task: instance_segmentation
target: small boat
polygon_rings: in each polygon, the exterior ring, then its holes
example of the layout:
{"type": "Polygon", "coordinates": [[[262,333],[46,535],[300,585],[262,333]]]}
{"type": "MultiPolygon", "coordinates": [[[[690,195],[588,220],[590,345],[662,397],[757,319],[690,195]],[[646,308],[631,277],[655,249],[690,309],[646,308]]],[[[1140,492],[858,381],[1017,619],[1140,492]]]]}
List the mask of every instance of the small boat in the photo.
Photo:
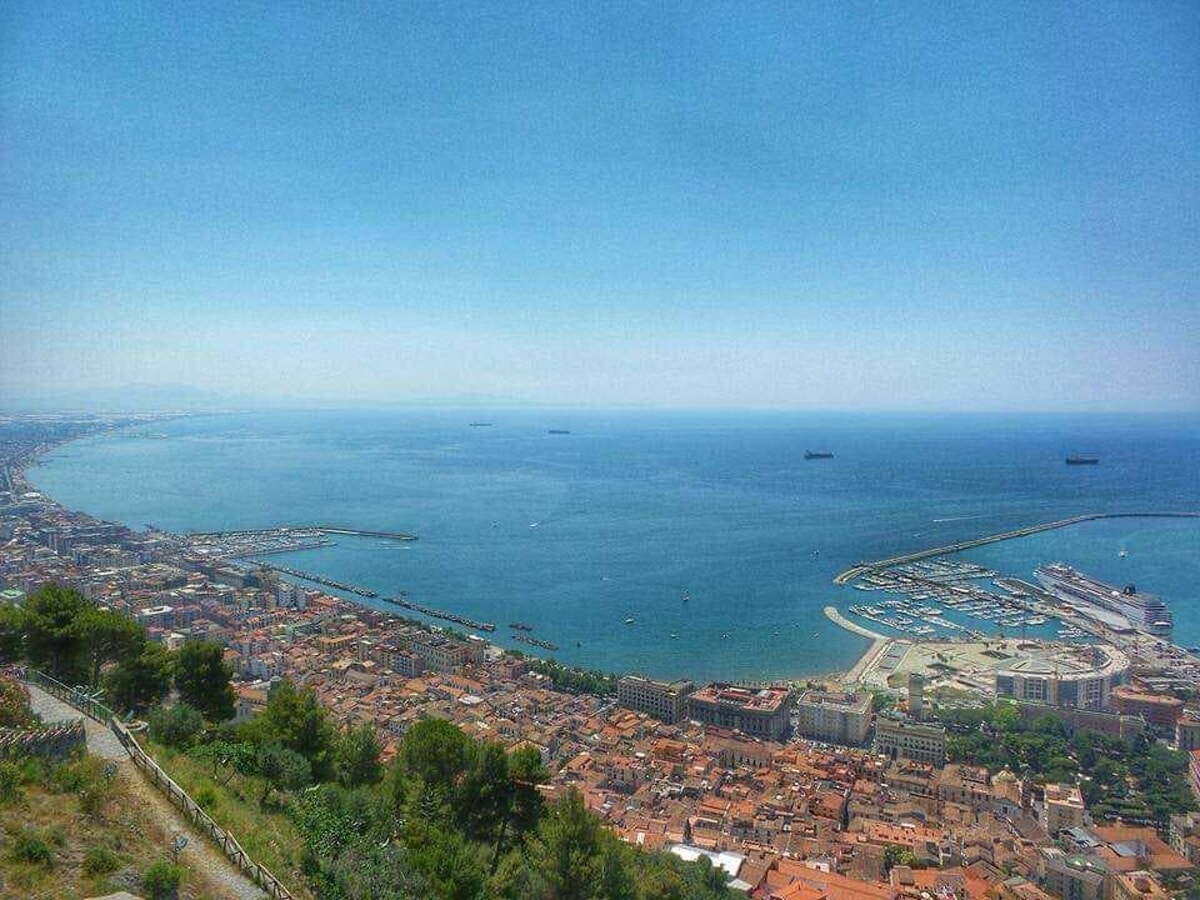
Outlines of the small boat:
{"type": "Polygon", "coordinates": [[[1097,465],[1099,461],[1099,457],[1091,457],[1075,455],[1071,456],[1067,456],[1065,461],[1067,465],[1097,465]]]}
{"type": "Polygon", "coordinates": [[[628,617],[623,621],[627,625],[631,625],[635,623],[635,619],[632,617],[628,617]]]}
{"type": "Polygon", "coordinates": [[[670,638],[673,639],[677,639],[678,637],[677,633],[673,632],[670,633],[670,638]]]}
{"type": "Polygon", "coordinates": [[[568,435],[572,432],[566,429],[548,429],[546,434],[555,435],[568,435]]]}
{"type": "Polygon", "coordinates": [[[469,427],[477,428],[478,427],[492,427],[494,423],[488,422],[469,422],[469,427]]]}
{"type": "Polygon", "coordinates": [[[1120,558],[1124,558],[1127,557],[1127,550],[1123,549],[1121,549],[1118,554],[1120,558]]]}
{"type": "Polygon", "coordinates": [[[833,452],[821,451],[816,452],[812,451],[806,451],[804,455],[804,460],[830,459],[834,458],[833,452]]]}

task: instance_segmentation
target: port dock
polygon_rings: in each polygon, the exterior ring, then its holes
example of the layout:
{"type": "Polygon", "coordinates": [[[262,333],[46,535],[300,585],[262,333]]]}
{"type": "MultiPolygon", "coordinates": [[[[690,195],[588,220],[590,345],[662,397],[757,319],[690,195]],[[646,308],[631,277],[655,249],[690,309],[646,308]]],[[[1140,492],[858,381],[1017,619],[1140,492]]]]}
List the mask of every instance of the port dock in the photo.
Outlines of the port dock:
{"type": "Polygon", "coordinates": [[[189,532],[186,537],[202,540],[219,540],[231,538],[240,539],[262,537],[269,537],[282,533],[309,533],[325,535],[341,535],[365,537],[376,537],[401,541],[415,541],[418,537],[413,533],[358,529],[332,525],[292,525],[261,529],[251,529],[209,532],[189,532]]]}
{"type": "Polygon", "coordinates": [[[1022,537],[1045,531],[1062,528],[1093,520],[1125,518],[1200,518],[1200,512],[1148,512],[1144,513],[1090,513],[1046,523],[1037,524],[1000,533],[872,562],[858,563],[839,573],[833,580],[834,584],[843,586],[860,577],[876,571],[937,556],[952,554],[976,547],[1022,537]]]}

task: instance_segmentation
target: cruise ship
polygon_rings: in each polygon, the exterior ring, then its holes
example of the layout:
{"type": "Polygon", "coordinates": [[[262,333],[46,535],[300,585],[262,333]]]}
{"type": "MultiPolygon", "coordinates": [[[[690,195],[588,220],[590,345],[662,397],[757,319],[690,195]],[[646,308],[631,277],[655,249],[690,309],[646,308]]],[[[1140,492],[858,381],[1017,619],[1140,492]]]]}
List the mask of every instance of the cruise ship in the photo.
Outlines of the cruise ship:
{"type": "Polygon", "coordinates": [[[1172,614],[1160,598],[1153,594],[1139,593],[1131,583],[1121,590],[1091,578],[1062,563],[1040,566],[1034,573],[1040,583],[1049,591],[1064,601],[1086,613],[1089,606],[1116,613],[1128,619],[1136,630],[1156,636],[1169,636],[1173,626],[1172,614]]]}

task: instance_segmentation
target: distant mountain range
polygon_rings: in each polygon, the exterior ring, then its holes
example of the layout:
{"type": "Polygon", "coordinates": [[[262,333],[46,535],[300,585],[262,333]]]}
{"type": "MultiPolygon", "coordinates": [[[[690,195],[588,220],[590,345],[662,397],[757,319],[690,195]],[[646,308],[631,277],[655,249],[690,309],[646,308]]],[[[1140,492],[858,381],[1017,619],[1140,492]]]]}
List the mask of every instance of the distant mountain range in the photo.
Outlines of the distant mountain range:
{"type": "Polygon", "coordinates": [[[427,408],[450,407],[532,407],[546,405],[538,402],[485,394],[463,394],[390,400],[364,400],[355,398],[319,399],[291,397],[267,397],[242,394],[225,394],[187,385],[173,384],[132,384],[123,386],[15,397],[0,397],[0,410],[8,412],[86,412],[119,413],[142,412],[209,412],[275,409],[326,409],[356,407],[416,407],[427,408]]]}

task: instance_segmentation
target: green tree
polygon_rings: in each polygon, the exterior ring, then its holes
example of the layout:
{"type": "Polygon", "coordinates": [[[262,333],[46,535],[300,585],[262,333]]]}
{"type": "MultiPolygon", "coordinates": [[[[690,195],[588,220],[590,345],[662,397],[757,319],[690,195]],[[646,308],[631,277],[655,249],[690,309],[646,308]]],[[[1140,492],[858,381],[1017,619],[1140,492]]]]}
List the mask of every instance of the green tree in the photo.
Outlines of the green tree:
{"type": "Polygon", "coordinates": [[[899,865],[911,867],[915,866],[917,862],[915,855],[912,850],[907,848],[896,845],[889,845],[885,848],[884,857],[884,863],[885,871],[890,871],[894,866],[899,865]]]}
{"type": "Polygon", "coordinates": [[[513,783],[513,797],[511,821],[514,831],[519,835],[524,835],[535,829],[543,814],[545,806],[544,800],[537,788],[549,780],[549,773],[543,764],[539,753],[534,747],[524,746],[514,750],[509,759],[509,773],[513,783]]]}
{"type": "Polygon", "coordinates": [[[473,849],[460,833],[413,824],[408,837],[408,859],[413,869],[421,875],[431,888],[428,896],[442,900],[476,900],[482,893],[485,880],[483,868],[473,849]]]}
{"type": "Polygon", "coordinates": [[[178,654],[175,682],[182,701],[197,708],[209,722],[220,722],[232,718],[235,713],[235,698],[230,682],[233,670],[224,660],[222,646],[204,641],[189,641],[183,645],[178,654]]]}
{"type": "Polygon", "coordinates": [[[200,735],[204,727],[203,717],[197,709],[185,703],[181,703],[167,707],[159,707],[152,711],[148,719],[149,732],[151,739],[168,747],[187,748],[200,735]]]}
{"type": "Polygon", "coordinates": [[[124,614],[89,606],[76,618],[76,625],[88,663],[90,684],[99,685],[102,668],[107,664],[137,656],[146,642],[144,628],[124,614]]]}
{"type": "Polygon", "coordinates": [[[382,775],[383,769],[380,759],[382,748],[374,727],[367,723],[356,727],[350,727],[338,737],[336,742],[335,765],[338,781],[346,787],[354,787],[373,784],[379,781],[382,775]]]}
{"type": "Polygon", "coordinates": [[[311,766],[313,778],[326,781],[332,772],[334,747],[336,732],[328,720],[326,711],[311,687],[299,689],[289,680],[284,679],[271,691],[265,708],[245,726],[244,732],[248,738],[258,743],[276,743],[303,756],[311,766]]]}
{"type": "Polygon", "coordinates": [[[455,802],[461,824],[469,840],[499,844],[499,839],[509,819],[513,795],[513,788],[508,769],[508,756],[502,744],[492,742],[476,743],[472,749],[470,762],[455,791],[455,802]]]}
{"type": "Polygon", "coordinates": [[[33,592],[25,599],[26,655],[33,667],[44,669],[64,680],[72,682],[82,679],[87,671],[83,640],[76,624],[90,606],[79,592],[50,583],[33,592]]]}
{"type": "Polygon", "coordinates": [[[162,701],[168,692],[175,673],[175,655],[158,643],[146,642],[138,653],[120,661],[106,673],[104,682],[111,705],[123,709],[139,712],[162,701]]]}
{"type": "Polygon", "coordinates": [[[397,757],[398,763],[404,773],[411,777],[418,778],[429,786],[445,789],[448,793],[466,769],[471,750],[471,741],[455,724],[439,719],[428,719],[416,723],[408,730],[402,739],[397,757]]]}
{"type": "Polygon", "coordinates": [[[304,756],[291,749],[273,743],[259,746],[253,759],[253,773],[263,780],[263,790],[258,800],[259,805],[263,806],[272,791],[293,791],[307,786],[311,781],[311,770],[309,762],[304,756]]]}
{"type": "Polygon", "coordinates": [[[1014,730],[1018,727],[1020,719],[1019,712],[1015,705],[1008,703],[998,703],[994,708],[992,714],[992,724],[998,731],[1009,732],[1014,730]]]}
{"type": "Polygon", "coordinates": [[[335,887],[327,893],[331,896],[343,896],[349,900],[428,900],[438,896],[425,878],[413,869],[409,854],[402,848],[388,847],[355,847],[338,856],[330,867],[330,879],[335,887]]]}
{"type": "Polygon", "coordinates": [[[539,892],[559,900],[584,900],[592,896],[593,887],[601,881],[602,867],[600,856],[601,831],[599,821],[587,809],[578,790],[571,789],[558,801],[550,805],[530,849],[531,874],[540,887],[539,892]]]}
{"type": "Polygon", "coordinates": [[[223,785],[228,784],[235,774],[250,773],[254,771],[254,760],[256,749],[251,743],[234,743],[221,740],[216,740],[193,747],[189,752],[189,756],[211,767],[211,779],[223,785]]]}
{"type": "Polygon", "coordinates": [[[27,625],[25,612],[21,607],[4,604],[0,606],[0,664],[12,663],[22,659],[24,655],[25,636],[27,625]]]}

